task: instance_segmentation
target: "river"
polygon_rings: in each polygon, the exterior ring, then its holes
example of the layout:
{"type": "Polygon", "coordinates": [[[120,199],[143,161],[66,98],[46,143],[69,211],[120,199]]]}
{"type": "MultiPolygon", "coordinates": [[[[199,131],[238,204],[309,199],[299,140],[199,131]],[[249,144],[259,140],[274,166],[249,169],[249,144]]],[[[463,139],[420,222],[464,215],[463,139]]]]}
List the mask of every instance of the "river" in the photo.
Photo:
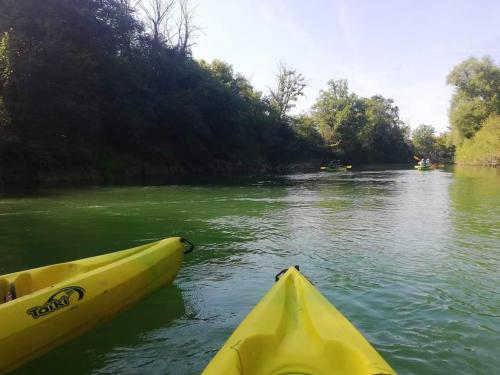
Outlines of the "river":
{"type": "Polygon", "coordinates": [[[198,374],[238,324],[274,283],[274,274],[295,263],[324,295],[353,323],[400,374],[496,374],[500,366],[500,169],[459,168],[448,171],[395,170],[300,174],[165,186],[110,186],[43,189],[2,193],[0,197],[0,274],[114,251],[175,235],[182,235],[197,245],[195,251],[187,256],[174,285],[160,290],[110,322],[17,370],[16,374],[68,373],[75,374],[198,374]]]}

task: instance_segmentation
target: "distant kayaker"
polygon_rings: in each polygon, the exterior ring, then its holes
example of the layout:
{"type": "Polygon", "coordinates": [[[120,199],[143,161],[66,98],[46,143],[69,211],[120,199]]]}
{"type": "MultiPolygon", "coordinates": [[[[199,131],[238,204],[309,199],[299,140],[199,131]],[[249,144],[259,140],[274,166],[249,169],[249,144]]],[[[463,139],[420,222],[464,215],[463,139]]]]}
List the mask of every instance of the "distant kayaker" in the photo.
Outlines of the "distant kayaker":
{"type": "Polygon", "coordinates": [[[424,166],[425,164],[425,160],[422,158],[419,163],[419,165],[424,166]]]}
{"type": "Polygon", "coordinates": [[[430,160],[428,157],[425,162],[426,165],[430,165],[430,160]]]}

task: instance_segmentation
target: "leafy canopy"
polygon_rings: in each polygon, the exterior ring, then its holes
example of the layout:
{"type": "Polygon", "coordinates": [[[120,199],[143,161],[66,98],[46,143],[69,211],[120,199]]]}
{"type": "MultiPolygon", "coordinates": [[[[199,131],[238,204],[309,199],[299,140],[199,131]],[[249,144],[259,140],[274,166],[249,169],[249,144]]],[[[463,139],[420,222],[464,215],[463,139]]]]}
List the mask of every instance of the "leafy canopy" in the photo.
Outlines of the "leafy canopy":
{"type": "Polygon", "coordinates": [[[481,128],[484,121],[491,115],[500,114],[500,65],[495,64],[491,58],[486,56],[479,60],[479,59],[472,57],[455,66],[449,74],[447,78],[447,83],[456,87],[451,101],[450,114],[450,121],[452,132],[453,141],[455,145],[459,145],[466,139],[470,139],[481,128]]]}

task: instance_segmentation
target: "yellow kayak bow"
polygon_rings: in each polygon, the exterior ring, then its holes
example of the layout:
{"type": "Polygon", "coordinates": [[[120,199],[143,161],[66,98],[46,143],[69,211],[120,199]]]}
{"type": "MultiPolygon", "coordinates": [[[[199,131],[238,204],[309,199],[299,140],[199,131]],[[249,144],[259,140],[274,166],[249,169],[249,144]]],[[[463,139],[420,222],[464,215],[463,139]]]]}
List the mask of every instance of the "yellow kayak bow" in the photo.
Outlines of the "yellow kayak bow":
{"type": "Polygon", "coordinates": [[[275,375],[296,374],[333,375],[337,374],[364,375],[392,375],[397,374],[348,320],[323,297],[317,289],[295,268],[290,267],[242,322],[204,370],[203,375],[275,375]]]}
{"type": "Polygon", "coordinates": [[[184,253],[192,250],[192,245],[184,239],[176,237],[163,240],[137,247],[104,255],[42,267],[0,276],[0,374],[5,373],[54,348],[101,323],[161,286],[171,283],[179,270],[184,253]]]}

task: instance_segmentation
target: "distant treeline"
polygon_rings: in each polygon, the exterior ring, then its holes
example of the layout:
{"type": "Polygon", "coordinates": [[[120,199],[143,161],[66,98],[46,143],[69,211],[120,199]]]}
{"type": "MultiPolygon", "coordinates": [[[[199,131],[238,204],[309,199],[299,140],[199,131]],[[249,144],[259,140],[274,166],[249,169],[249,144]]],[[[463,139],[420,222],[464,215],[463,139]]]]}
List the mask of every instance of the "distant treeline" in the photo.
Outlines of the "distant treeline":
{"type": "Polygon", "coordinates": [[[37,179],[38,174],[88,170],[106,174],[144,174],[169,171],[200,172],[234,167],[239,168],[281,165],[299,161],[338,158],[360,163],[406,163],[411,161],[415,152],[409,128],[399,119],[399,111],[392,100],[377,96],[362,98],[349,91],[346,80],[329,81],[327,89],[321,91],[311,113],[291,116],[290,112],[307,83],[302,75],[282,63],[274,87],[267,95],[254,89],[247,78],[233,71],[231,65],[221,61],[206,62],[192,59],[191,48],[198,29],[193,22],[193,12],[186,0],[145,0],[133,3],[126,0],[0,0],[0,180],[16,179],[17,174],[37,179]]]}

